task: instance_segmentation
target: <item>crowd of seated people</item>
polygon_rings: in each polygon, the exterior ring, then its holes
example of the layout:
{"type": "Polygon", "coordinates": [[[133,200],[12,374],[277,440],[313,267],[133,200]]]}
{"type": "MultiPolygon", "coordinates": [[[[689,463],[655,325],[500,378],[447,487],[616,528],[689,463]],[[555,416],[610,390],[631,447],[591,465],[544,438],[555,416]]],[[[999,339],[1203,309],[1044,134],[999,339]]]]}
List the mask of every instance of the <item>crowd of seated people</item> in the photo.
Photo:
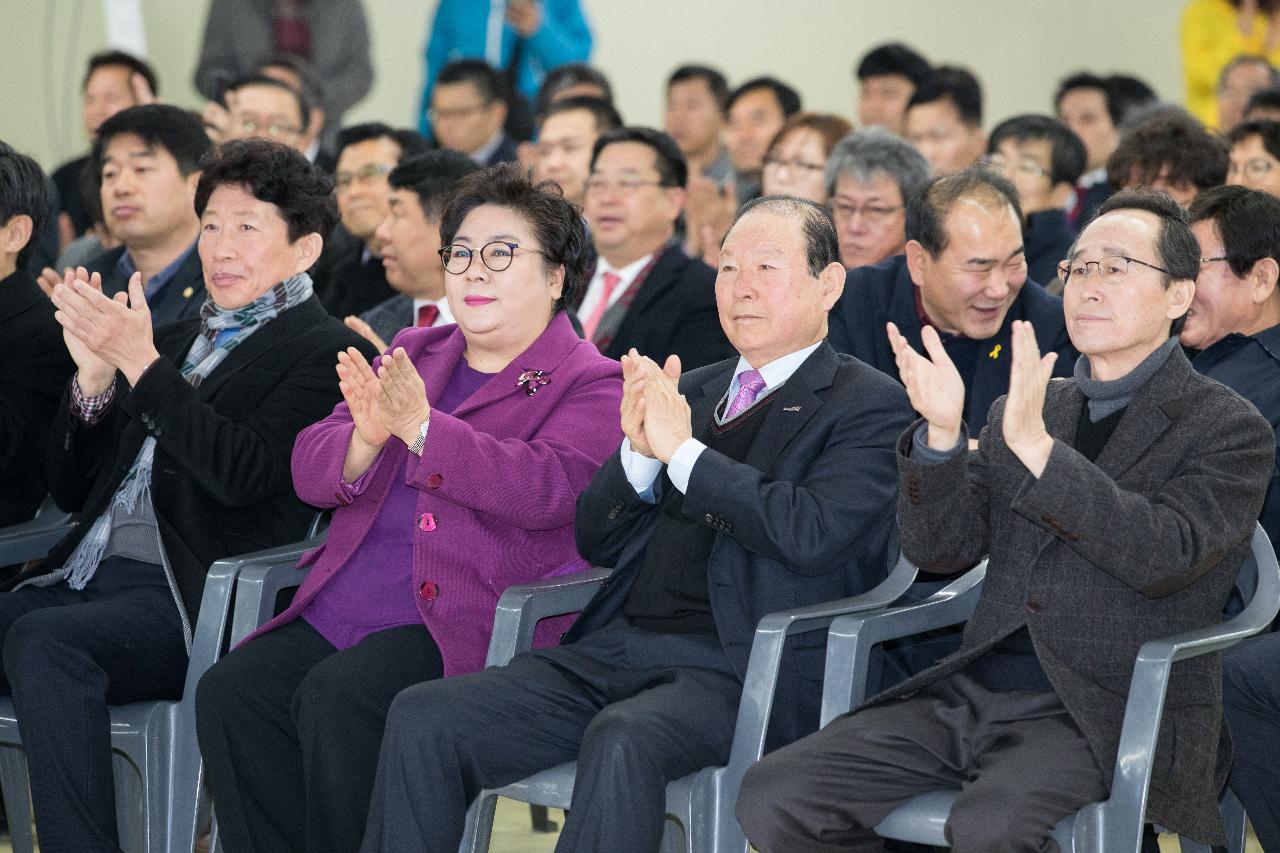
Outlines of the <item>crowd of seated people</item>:
{"type": "MultiPolygon", "coordinates": [[[[743,781],[736,819],[758,851],[887,850],[876,824],[921,791],[958,788],[946,835],[958,851],[1054,850],[1053,825],[1109,792],[1135,655],[1144,642],[1228,619],[1255,523],[1280,535],[1280,71],[1253,49],[1216,65],[1212,128],[1132,75],[1078,71],[1044,94],[1043,111],[992,117],[976,74],[896,42],[876,46],[853,64],[857,116],[806,111],[803,94],[765,68],[734,86],[719,69],[691,61],[652,81],[662,128],[626,123],[590,54],[591,34],[575,0],[515,0],[503,6],[446,0],[436,14],[419,114],[345,125],[341,118],[368,87],[366,60],[318,56],[334,33],[267,19],[261,49],[212,23],[196,77],[208,102],[197,112],[171,104],[149,64],[121,51],[91,56],[80,89],[90,152],[49,171],[0,140],[0,529],[32,520],[50,502],[73,516],[47,557],[6,571],[0,602],[0,693],[12,697],[26,756],[42,851],[118,851],[109,707],[180,696],[206,575],[213,561],[301,541],[319,512],[329,520],[324,544],[302,557],[298,592],[199,680],[195,730],[225,851],[457,851],[475,796],[574,759],[578,774],[557,851],[657,851],[663,846],[665,784],[728,760],[756,626],[766,614],[868,593],[906,556],[933,584],[988,560],[979,603],[961,633],[907,650],[857,708],[819,729],[826,633],[809,631],[786,645],[765,752],[743,781]],[[507,587],[573,575],[594,566],[613,570],[583,611],[546,620],[508,665],[484,668],[498,600],[507,587]]],[[[1263,848],[1280,850],[1280,681],[1275,634],[1173,668],[1146,809],[1147,822],[1208,844],[1224,842],[1217,797],[1227,784],[1244,803],[1263,848]]],[[[344,20],[367,42],[363,15],[344,20]]]]}

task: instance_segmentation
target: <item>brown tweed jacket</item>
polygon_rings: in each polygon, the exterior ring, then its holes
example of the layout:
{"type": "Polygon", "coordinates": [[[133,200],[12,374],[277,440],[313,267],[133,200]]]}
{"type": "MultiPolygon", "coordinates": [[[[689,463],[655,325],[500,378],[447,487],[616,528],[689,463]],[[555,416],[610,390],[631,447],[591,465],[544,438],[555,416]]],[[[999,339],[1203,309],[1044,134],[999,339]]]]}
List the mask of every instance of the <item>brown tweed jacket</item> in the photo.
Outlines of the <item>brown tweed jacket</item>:
{"type": "MultiPolygon", "coordinates": [[[[959,572],[989,553],[990,559],[979,602],[957,653],[871,701],[900,697],[959,670],[1024,624],[1028,627],[1043,669],[1082,732],[1110,783],[1134,660],[1143,642],[1218,623],[1262,505],[1271,472],[1275,439],[1269,423],[1243,397],[1195,372],[1179,348],[1135,396],[1094,465],[1071,448],[1084,398],[1073,379],[1052,380],[1045,403],[1045,421],[1055,445],[1041,478],[1034,478],[1006,446],[1001,431],[1004,397],[994,404],[977,450],[930,467],[909,457],[913,424],[899,442],[900,495],[898,509],[902,551],[924,571],[959,572]]],[[[1230,748],[1221,724],[1221,662],[1217,654],[1174,664],[1150,790],[1147,818],[1194,839],[1224,843],[1215,798],[1225,777],[1230,748]]]]}

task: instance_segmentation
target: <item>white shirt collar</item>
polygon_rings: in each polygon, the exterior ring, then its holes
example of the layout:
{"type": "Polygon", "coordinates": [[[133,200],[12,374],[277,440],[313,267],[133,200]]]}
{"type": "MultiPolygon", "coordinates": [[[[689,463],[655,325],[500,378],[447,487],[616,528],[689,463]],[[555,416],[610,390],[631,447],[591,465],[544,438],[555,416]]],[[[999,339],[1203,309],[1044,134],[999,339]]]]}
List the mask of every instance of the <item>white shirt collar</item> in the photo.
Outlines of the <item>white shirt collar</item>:
{"type": "Polygon", "coordinates": [[[456,321],[451,311],[447,297],[443,297],[438,300],[422,299],[413,298],[412,313],[413,321],[416,325],[419,308],[430,305],[435,305],[439,311],[439,315],[433,326],[440,326],[455,323],[456,321]]]}
{"type": "Polygon", "coordinates": [[[629,284],[653,257],[655,253],[650,253],[621,268],[614,268],[602,255],[598,259],[597,275],[602,277],[604,272],[612,272],[618,275],[622,283],[629,284]]]}
{"type": "Polygon", "coordinates": [[[491,139],[470,155],[471,159],[480,165],[485,166],[500,146],[504,138],[504,133],[500,128],[491,139]]]}
{"type": "MultiPolygon", "coordinates": [[[[819,342],[810,346],[781,357],[758,369],[765,383],[765,389],[757,395],[757,399],[773,391],[785,383],[804,362],[823,342],[819,342]]],[[[726,392],[725,400],[732,400],[737,395],[740,385],[739,377],[743,372],[753,369],[745,357],[740,356],[734,372],[734,376],[726,392]]],[[[717,407],[718,414],[722,407],[717,407]]]]}

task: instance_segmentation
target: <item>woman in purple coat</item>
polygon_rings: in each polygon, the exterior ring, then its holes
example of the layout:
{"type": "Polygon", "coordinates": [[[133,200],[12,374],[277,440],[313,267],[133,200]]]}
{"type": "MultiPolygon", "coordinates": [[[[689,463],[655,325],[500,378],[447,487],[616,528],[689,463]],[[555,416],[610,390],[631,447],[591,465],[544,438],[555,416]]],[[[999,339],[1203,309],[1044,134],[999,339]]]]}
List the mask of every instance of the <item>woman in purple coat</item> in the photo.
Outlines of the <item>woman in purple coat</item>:
{"type": "MultiPolygon", "coordinates": [[[[227,853],[246,851],[356,851],[363,831],[387,709],[399,690],[424,680],[482,669],[498,598],[506,587],[584,569],[574,545],[575,500],[597,469],[620,444],[621,368],[576,336],[562,307],[586,281],[588,250],[578,210],[547,184],[535,185],[513,164],[464,177],[446,204],[441,226],[447,297],[458,325],[404,330],[372,367],[353,348],[337,357],[343,405],[298,436],[292,461],[295,489],[306,503],[335,510],[326,543],[302,560],[312,568],[290,607],[214,666],[201,681],[197,698],[198,735],[227,853]]],[[[542,645],[554,642],[566,625],[549,624],[537,634],[542,645]]]]}

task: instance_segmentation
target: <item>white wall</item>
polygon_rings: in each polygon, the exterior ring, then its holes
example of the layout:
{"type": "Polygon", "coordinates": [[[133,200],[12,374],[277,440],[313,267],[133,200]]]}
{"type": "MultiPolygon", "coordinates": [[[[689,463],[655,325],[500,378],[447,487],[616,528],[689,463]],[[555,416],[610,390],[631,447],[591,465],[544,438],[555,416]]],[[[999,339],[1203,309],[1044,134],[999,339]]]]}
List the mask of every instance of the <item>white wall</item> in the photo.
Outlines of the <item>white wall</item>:
{"type": "MultiPolygon", "coordinates": [[[[806,107],[855,115],[852,64],[867,47],[891,39],[909,40],[931,59],[969,65],[987,88],[987,125],[1015,112],[1048,110],[1055,81],[1074,70],[1127,71],[1147,78],[1167,100],[1183,96],[1176,21],[1182,3],[1160,0],[882,0],[584,0],[596,35],[595,61],[614,82],[618,106],[629,123],[659,122],[662,82],[675,65],[694,60],[718,66],[735,82],[767,71],[789,81],[803,93],[806,107]]],[[[5,35],[0,69],[0,138],[37,157],[48,168],[85,148],[78,110],[78,84],[85,56],[106,46],[101,4],[98,0],[0,0],[0,29],[5,35]]],[[[376,74],[374,90],[349,116],[351,120],[376,118],[412,125],[420,91],[426,26],[435,4],[430,0],[364,0],[371,27],[376,74]]],[[[159,70],[166,100],[194,107],[199,103],[191,83],[208,0],[142,0],[151,58],[159,70]]]]}

